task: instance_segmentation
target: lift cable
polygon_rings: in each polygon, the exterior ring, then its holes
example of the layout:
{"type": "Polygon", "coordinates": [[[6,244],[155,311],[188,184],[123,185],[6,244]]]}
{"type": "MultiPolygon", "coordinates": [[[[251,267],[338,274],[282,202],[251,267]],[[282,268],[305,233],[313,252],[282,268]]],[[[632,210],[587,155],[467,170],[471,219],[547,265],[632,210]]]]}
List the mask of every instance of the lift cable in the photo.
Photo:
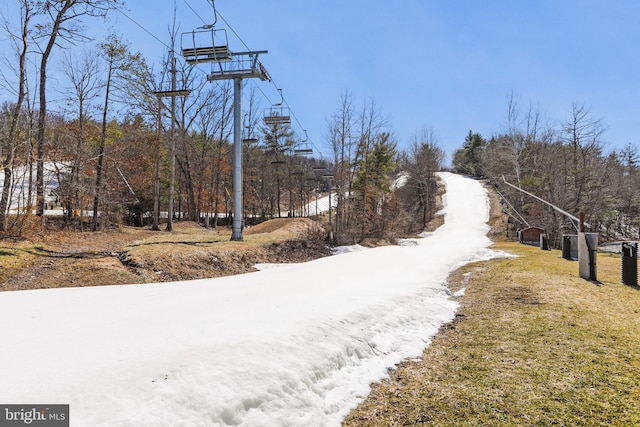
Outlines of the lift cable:
{"type": "MultiPolygon", "coordinates": [[[[276,89],[280,93],[281,99],[280,105],[285,105],[289,110],[291,115],[301,130],[305,131],[305,127],[301,123],[294,110],[291,108],[286,99],[283,95],[281,90],[272,78],[271,81],[276,89]]],[[[307,135],[308,143],[312,146],[319,152],[321,151],[318,148],[307,135]]],[[[271,105],[278,105],[271,102],[261,89],[260,90],[271,105]]]]}
{"type": "Polygon", "coordinates": [[[114,9],[119,13],[128,19],[137,26],[145,32],[164,46],[171,51],[171,47],[168,45],[158,37],[152,33],[139,23],[132,18],[119,8],[114,6],[114,9]]]}
{"type": "MultiPolygon", "coordinates": [[[[208,0],[212,5],[214,11],[216,23],[218,18],[222,20],[226,26],[235,36],[245,48],[249,51],[251,50],[245,42],[219,11],[215,7],[214,0],[208,0]]],[[[277,91],[279,91],[281,98],[281,105],[284,104],[289,110],[291,115],[294,119],[300,129],[304,131],[305,127],[301,123],[299,119],[286,100],[283,96],[281,90],[271,77],[271,82],[277,91]]],[[[266,94],[256,82],[252,82],[259,90],[270,105],[274,105],[266,94]]],[[[202,22],[206,25],[206,21],[194,10],[187,0],[183,0],[184,2],[202,22]]],[[[307,142],[319,152],[320,151],[310,138],[307,135],[307,142]]]]}
{"type": "Polygon", "coordinates": [[[495,189],[497,193],[518,217],[519,218],[515,218],[513,215],[509,214],[508,215],[513,218],[527,227],[530,227],[530,225],[518,211],[510,202],[502,192],[496,186],[495,189]]]}
{"type": "MultiPolygon", "coordinates": [[[[217,14],[220,18],[231,31],[234,34],[247,50],[250,50],[250,48],[238,34],[219,11],[217,14]]],[[[301,125],[300,121],[284,98],[283,97],[282,103],[286,105],[289,109],[292,117],[294,118],[301,130],[306,129],[301,125]]],[[[262,90],[263,89],[259,89],[267,101],[272,105],[273,104],[262,90]]],[[[278,86],[271,77],[271,82],[274,86],[277,91],[281,91],[278,86]]],[[[317,147],[311,141],[311,145],[313,145],[317,150],[317,147]]],[[[282,93],[279,94],[282,96],[282,93]]],[[[185,2],[188,0],[184,0],[185,2]]]]}
{"type": "Polygon", "coordinates": [[[243,45],[246,49],[250,51],[251,50],[249,47],[238,34],[233,28],[226,20],[223,15],[219,12],[217,12],[217,16],[219,16],[226,25],[237,38],[243,45]]]}
{"type": "MultiPolygon", "coordinates": [[[[191,6],[187,0],[183,0],[184,2],[187,6],[194,14],[194,15],[200,19],[205,26],[208,25],[209,25],[195,9],[191,6]]],[[[214,14],[216,17],[216,22],[217,20],[217,16],[215,13],[215,6],[214,8],[214,14]]]]}

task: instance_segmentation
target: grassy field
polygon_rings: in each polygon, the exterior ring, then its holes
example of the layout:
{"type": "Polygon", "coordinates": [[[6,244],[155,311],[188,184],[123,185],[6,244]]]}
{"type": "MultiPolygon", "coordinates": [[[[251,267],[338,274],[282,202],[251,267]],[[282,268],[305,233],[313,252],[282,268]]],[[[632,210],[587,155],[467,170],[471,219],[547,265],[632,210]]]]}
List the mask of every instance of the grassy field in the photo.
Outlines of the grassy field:
{"type": "Polygon", "coordinates": [[[598,254],[598,283],[579,279],[578,263],[562,259],[559,251],[545,251],[513,243],[496,243],[494,248],[516,254],[518,258],[497,260],[467,265],[450,278],[450,290],[466,289],[460,300],[461,307],[455,321],[441,330],[419,360],[403,363],[387,380],[375,385],[370,395],[344,422],[345,426],[396,426],[411,425],[466,426],[596,426],[601,425],[640,426],[640,289],[621,284],[621,260],[619,256],[598,254]]]}

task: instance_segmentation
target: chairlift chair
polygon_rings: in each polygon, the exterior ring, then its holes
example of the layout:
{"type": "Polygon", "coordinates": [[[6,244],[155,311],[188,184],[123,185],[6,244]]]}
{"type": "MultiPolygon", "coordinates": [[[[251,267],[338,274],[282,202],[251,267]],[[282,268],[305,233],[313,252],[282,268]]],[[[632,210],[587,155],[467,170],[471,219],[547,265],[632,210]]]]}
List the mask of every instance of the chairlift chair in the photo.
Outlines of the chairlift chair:
{"type": "Polygon", "coordinates": [[[266,109],[263,120],[265,125],[291,124],[291,120],[289,108],[281,106],[275,105],[266,109]]]}
{"type": "Polygon", "coordinates": [[[289,124],[291,123],[290,111],[288,107],[283,107],[284,99],[282,93],[282,89],[278,89],[281,99],[279,103],[273,105],[269,108],[265,110],[265,112],[263,120],[266,125],[289,124]]]}
{"type": "Polygon", "coordinates": [[[207,62],[217,62],[230,61],[232,55],[228,47],[228,37],[225,29],[204,28],[204,29],[187,32],[181,34],[181,49],[182,55],[187,63],[192,64],[207,62]]]}
{"type": "Polygon", "coordinates": [[[308,141],[308,137],[307,132],[308,131],[304,130],[305,134],[305,138],[304,139],[300,141],[303,145],[304,144],[302,148],[294,149],[294,155],[298,155],[301,156],[313,154],[313,150],[307,141],[308,141]]]}

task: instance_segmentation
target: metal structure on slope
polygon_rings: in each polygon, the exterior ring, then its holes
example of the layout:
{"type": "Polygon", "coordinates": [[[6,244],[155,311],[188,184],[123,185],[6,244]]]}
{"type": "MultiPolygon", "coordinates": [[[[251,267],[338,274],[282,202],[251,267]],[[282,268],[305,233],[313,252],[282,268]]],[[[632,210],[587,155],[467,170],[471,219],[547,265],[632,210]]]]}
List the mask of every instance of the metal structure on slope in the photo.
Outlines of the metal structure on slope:
{"type": "Polygon", "coordinates": [[[214,18],[214,23],[182,35],[182,55],[189,64],[194,65],[206,63],[211,63],[211,71],[206,78],[210,83],[219,80],[234,80],[234,150],[233,173],[233,199],[234,203],[231,241],[242,241],[243,220],[242,173],[242,150],[243,146],[242,129],[242,83],[245,78],[258,78],[264,81],[271,81],[269,74],[259,60],[260,55],[268,53],[266,50],[252,51],[232,52],[229,48],[226,30],[214,28],[217,22],[217,14],[214,1],[210,0],[213,8],[214,18]]]}

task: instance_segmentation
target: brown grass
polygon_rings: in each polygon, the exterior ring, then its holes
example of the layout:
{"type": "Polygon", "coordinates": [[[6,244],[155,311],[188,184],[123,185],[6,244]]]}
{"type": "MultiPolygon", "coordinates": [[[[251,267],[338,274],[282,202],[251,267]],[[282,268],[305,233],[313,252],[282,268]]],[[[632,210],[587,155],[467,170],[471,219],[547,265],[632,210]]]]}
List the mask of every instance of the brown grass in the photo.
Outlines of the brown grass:
{"type": "Polygon", "coordinates": [[[561,259],[558,251],[545,251],[512,243],[497,243],[495,247],[521,256],[514,259],[497,260],[469,265],[454,273],[450,279],[451,290],[465,287],[466,293],[460,298],[461,308],[454,322],[443,328],[424,352],[421,361],[402,363],[387,381],[374,385],[370,395],[344,422],[345,426],[395,426],[406,425],[479,426],[563,425],[580,426],[609,425],[640,426],[640,290],[620,284],[620,257],[602,254],[598,255],[598,277],[601,283],[592,283],[579,278],[577,263],[561,259]]]}
{"type": "Polygon", "coordinates": [[[264,262],[300,262],[326,255],[330,252],[324,244],[322,234],[318,232],[318,224],[307,218],[292,218],[269,221],[246,231],[244,242],[230,241],[231,230],[227,228],[206,229],[193,222],[175,222],[172,232],[126,227],[111,231],[82,233],[50,230],[46,232],[31,233],[21,239],[5,239],[0,244],[0,291],[66,287],[112,285],[195,279],[239,274],[254,270],[254,264],[264,262]]]}

